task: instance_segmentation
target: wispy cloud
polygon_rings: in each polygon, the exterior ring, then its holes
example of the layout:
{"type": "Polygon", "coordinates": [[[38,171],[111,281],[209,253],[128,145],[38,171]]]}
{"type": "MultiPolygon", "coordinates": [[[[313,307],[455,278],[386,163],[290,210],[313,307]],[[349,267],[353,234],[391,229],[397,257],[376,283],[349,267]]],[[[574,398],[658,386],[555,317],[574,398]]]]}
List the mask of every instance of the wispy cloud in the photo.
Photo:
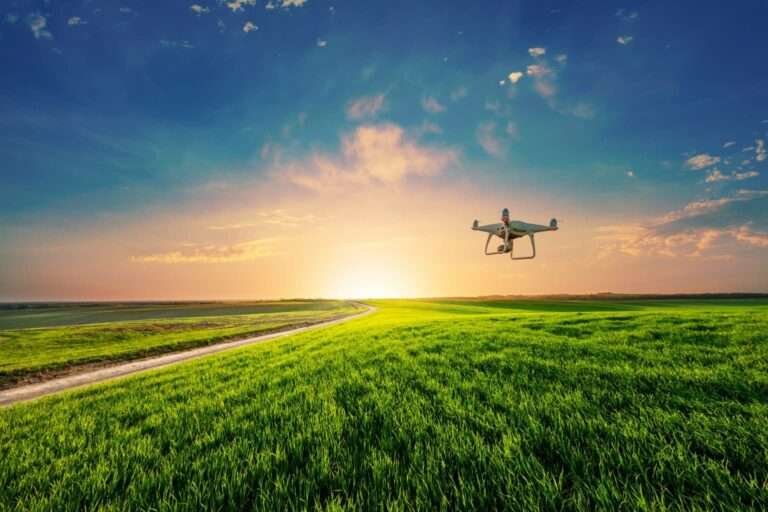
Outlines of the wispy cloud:
{"type": "Polygon", "coordinates": [[[205,6],[198,4],[191,4],[190,9],[194,12],[199,15],[207,13],[211,12],[210,11],[210,9],[206,6],[205,6]]]}
{"type": "Polygon", "coordinates": [[[519,140],[520,135],[518,127],[516,123],[512,121],[508,121],[506,126],[505,131],[510,138],[514,140],[519,140]]]}
{"type": "Polygon", "coordinates": [[[632,21],[638,18],[639,14],[638,11],[636,11],[622,8],[617,10],[616,17],[624,21],[632,21]]]}
{"type": "Polygon", "coordinates": [[[36,39],[52,39],[52,35],[50,31],[47,30],[47,18],[43,16],[38,14],[33,14],[28,19],[28,25],[33,34],[36,39]]]}
{"type": "Polygon", "coordinates": [[[285,8],[292,7],[300,7],[306,4],[307,0],[282,0],[281,7],[285,8]]]}
{"type": "Polygon", "coordinates": [[[496,112],[498,112],[497,113],[501,111],[502,107],[501,103],[497,100],[492,101],[490,100],[486,100],[484,104],[484,109],[489,111],[496,112]]]}
{"type": "Polygon", "coordinates": [[[541,57],[545,55],[546,53],[546,48],[540,47],[532,47],[534,48],[529,48],[528,51],[529,55],[535,58],[541,57]]]}
{"type": "Polygon", "coordinates": [[[574,105],[569,107],[564,111],[576,117],[583,119],[592,119],[595,117],[595,113],[594,108],[590,104],[583,102],[578,102],[574,105]]]}
{"type": "Polygon", "coordinates": [[[385,107],[385,96],[383,93],[372,96],[363,97],[353,100],[347,104],[346,109],[347,117],[354,120],[359,120],[376,117],[385,107]]]}
{"type": "Polygon", "coordinates": [[[416,135],[431,134],[440,134],[444,132],[441,127],[435,123],[430,121],[426,120],[415,130],[416,135]]]}
{"type": "Polygon", "coordinates": [[[727,148],[732,146],[736,144],[736,142],[734,141],[728,141],[723,144],[723,148],[727,148]]]}
{"type": "Polygon", "coordinates": [[[445,111],[446,107],[443,105],[435,98],[430,96],[423,98],[421,103],[423,109],[429,113],[434,114],[440,113],[445,111]]]}
{"type": "Polygon", "coordinates": [[[694,170],[700,170],[714,165],[720,162],[721,158],[718,156],[713,156],[707,153],[703,153],[691,157],[686,160],[685,165],[688,168],[694,170]]]}
{"type": "Polygon", "coordinates": [[[719,169],[715,169],[708,174],[705,180],[706,183],[710,183],[722,181],[740,181],[759,176],[758,171],[751,171],[739,172],[735,171],[729,174],[723,174],[719,169]]]}
{"type": "Polygon", "coordinates": [[[439,175],[450,165],[458,161],[458,153],[450,148],[433,147],[420,144],[408,137],[402,127],[389,123],[384,124],[359,126],[353,133],[343,137],[341,142],[342,150],[339,156],[331,156],[319,153],[314,154],[308,159],[298,162],[276,164],[278,176],[298,186],[318,191],[331,190],[338,190],[351,185],[393,184],[412,176],[426,177],[439,175]]]}
{"type": "Polygon", "coordinates": [[[252,22],[251,21],[247,21],[244,25],[242,30],[246,33],[249,33],[253,31],[256,31],[260,28],[252,22]]]}
{"type": "Polygon", "coordinates": [[[233,11],[231,12],[235,12],[244,10],[243,6],[255,6],[258,0],[234,0],[226,3],[227,7],[233,11]]]}
{"type": "Polygon", "coordinates": [[[451,101],[457,101],[467,96],[468,92],[468,91],[467,87],[463,86],[459,86],[451,92],[450,97],[451,101]]]}
{"type": "Polygon", "coordinates": [[[504,145],[501,139],[496,134],[496,124],[493,122],[486,122],[479,125],[476,131],[476,138],[479,145],[490,155],[497,157],[503,156],[504,151],[504,145]]]}
{"type": "Polygon", "coordinates": [[[755,159],[758,163],[766,160],[766,152],[764,140],[759,139],[755,141],[756,146],[755,150],[756,154],[755,159]]]}
{"type": "Polygon", "coordinates": [[[192,49],[196,47],[193,44],[186,40],[178,41],[167,40],[161,39],[160,41],[160,45],[165,48],[179,48],[192,49]]]}
{"type": "Polygon", "coordinates": [[[534,79],[534,88],[539,95],[548,100],[557,94],[557,88],[555,84],[555,72],[548,66],[546,62],[542,62],[537,64],[527,65],[526,74],[534,79]]]}
{"type": "Polygon", "coordinates": [[[615,252],[632,256],[649,255],[672,257],[699,257],[704,256],[731,257],[728,242],[760,248],[768,247],[768,191],[758,190],[741,190],[735,195],[691,202],[682,209],[670,212],[658,219],[642,224],[604,226],[598,229],[597,239],[601,246],[601,255],[605,256],[615,252]]]}
{"type": "Polygon", "coordinates": [[[627,45],[631,43],[634,39],[634,37],[629,35],[625,35],[617,37],[617,42],[622,45],[627,45]]]}
{"type": "Polygon", "coordinates": [[[83,20],[81,17],[77,16],[73,16],[69,18],[68,17],[67,24],[69,26],[74,26],[83,25],[87,24],[87,21],[83,20]]]}
{"type": "Polygon", "coordinates": [[[218,231],[226,231],[239,230],[268,225],[290,228],[294,228],[303,225],[318,222],[320,218],[314,214],[294,215],[283,209],[275,209],[273,210],[257,212],[253,215],[255,220],[214,225],[208,227],[208,229],[218,231]]]}
{"type": "Polygon", "coordinates": [[[183,249],[132,257],[132,261],[142,263],[179,264],[200,263],[206,264],[213,263],[227,263],[251,261],[281,253],[276,249],[277,238],[265,238],[246,241],[228,245],[196,245],[188,246],[183,249]]]}

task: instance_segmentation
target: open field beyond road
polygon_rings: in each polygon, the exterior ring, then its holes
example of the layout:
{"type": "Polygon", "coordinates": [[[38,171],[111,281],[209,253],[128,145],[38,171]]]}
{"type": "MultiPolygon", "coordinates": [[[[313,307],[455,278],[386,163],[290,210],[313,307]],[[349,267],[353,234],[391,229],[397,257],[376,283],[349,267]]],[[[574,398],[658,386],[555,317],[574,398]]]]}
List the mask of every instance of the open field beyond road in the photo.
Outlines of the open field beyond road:
{"type": "Polygon", "coordinates": [[[380,311],[349,323],[228,352],[168,368],[0,410],[0,509],[62,510],[91,508],[120,509],[453,509],[764,510],[768,504],[768,303],[759,301],[615,303],[610,311],[588,302],[537,305],[470,301],[373,301],[380,311]]]}
{"type": "Polygon", "coordinates": [[[22,309],[9,307],[0,308],[0,326],[15,326],[0,330],[0,390],[23,382],[34,382],[82,370],[145,357],[188,349],[307,325],[343,316],[362,310],[360,306],[344,301],[282,301],[278,302],[228,303],[210,303],[75,305],[34,306],[22,309]]]}

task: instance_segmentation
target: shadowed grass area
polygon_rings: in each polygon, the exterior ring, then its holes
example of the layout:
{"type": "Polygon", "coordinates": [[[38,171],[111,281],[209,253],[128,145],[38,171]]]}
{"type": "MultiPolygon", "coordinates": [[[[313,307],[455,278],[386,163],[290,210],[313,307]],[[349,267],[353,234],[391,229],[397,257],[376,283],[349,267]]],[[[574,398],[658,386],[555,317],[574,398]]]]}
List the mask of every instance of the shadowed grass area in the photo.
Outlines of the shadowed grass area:
{"type": "Polygon", "coordinates": [[[768,307],[764,304],[663,305],[619,311],[534,312],[508,307],[421,301],[380,301],[378,313],[350,323],[220,355],[0,411],[0,508],[59,510],[101,507],[119,509],[412,509],[725,510],[764,509],[768,503],[768,307]]]}
{"type": "MultiPolygon", "coordinates": [[[[10,386],[22,380],[37,379],[88,364],[129,360],[156,354],[167,353],[314,323],[349,314],[362,309],[356,305],[341,301],[310,301],[312,302],[282,303],[283,312],[275,312],[274,303],[265,303],[262,312],[253,304],[231,303],[228,311],[222,303],[202,311],[197,303],[189,305],[187,318],[179,305],[172,305],[173,316],[169,317],[168,305],[156,304],[155,308],[158,318],[138,321],[118,321],[79,325],[71,325],[83,319],[81,308],[90,306],[74,305],[70,307],[71,318],[66,316],[66,307],[55,306],[55,315],[63,326],[0,330],[0,388],[10,386]],[[215,316],[199,316],[203,312],[210,314],[216,312],[215,316]]],[[[122,307],[126,308],[123,317],[132,318],[137,314],[132,305],[113,305],[99,312],[113,318],[122,307]]],[[[153,307],[142,305],[141,315],[150,315],[153,307]]],[[[42,323],[47,324],[53,320],[47,315],[42,323]]],[[[37,313],[31,313],[35,320],[40,320],[37,313]]],[[[31,323],[32,319],[27,317],[23,323],[31,323]]]]}

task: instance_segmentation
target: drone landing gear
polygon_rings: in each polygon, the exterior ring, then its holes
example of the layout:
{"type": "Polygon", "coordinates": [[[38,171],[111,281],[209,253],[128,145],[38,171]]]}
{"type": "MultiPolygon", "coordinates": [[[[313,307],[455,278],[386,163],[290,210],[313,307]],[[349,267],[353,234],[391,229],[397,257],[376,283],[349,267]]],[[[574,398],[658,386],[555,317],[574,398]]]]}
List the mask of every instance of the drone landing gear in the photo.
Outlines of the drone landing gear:
{"type": "Polygon", "coordinates": [[[489,252],[488,247],[493,236],[493,234],[489,234],[485,246],[485,255],[497,255],[509,253],[512,260],[521,260],[534,259],[536,255],[536,251],[535,242],[533,234],[529,234],[528,237],[530,238],[532,250],[532,254],[528,256],[516,257],[514,255],[514,240],[510,239],[507,243],[500,245],[495,252],[489,252]]]}

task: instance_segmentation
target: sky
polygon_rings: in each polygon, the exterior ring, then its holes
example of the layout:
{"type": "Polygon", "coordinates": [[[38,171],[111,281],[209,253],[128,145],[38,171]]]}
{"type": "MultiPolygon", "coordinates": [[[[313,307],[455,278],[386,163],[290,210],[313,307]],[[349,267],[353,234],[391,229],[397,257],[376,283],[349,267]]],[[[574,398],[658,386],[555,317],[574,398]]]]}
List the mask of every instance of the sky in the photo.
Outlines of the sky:
{"type": "Polygon", "coordinates": [[[0,301],[45,300],[247,299],[306,297],[369,297],[620,292],[768,292],[768,68],[765,64],[766,1],[716,2],[517,2],[254,0],[141,1],[137,0],[4,1],[0,12],[0,301]],[[470,230],[473,219],[496,223],[504,206],[514,219],[545,224],[557,217],[560,230],[537,235],[537,259],[525,261],[483,256],[484,235],[470,230]]]}

